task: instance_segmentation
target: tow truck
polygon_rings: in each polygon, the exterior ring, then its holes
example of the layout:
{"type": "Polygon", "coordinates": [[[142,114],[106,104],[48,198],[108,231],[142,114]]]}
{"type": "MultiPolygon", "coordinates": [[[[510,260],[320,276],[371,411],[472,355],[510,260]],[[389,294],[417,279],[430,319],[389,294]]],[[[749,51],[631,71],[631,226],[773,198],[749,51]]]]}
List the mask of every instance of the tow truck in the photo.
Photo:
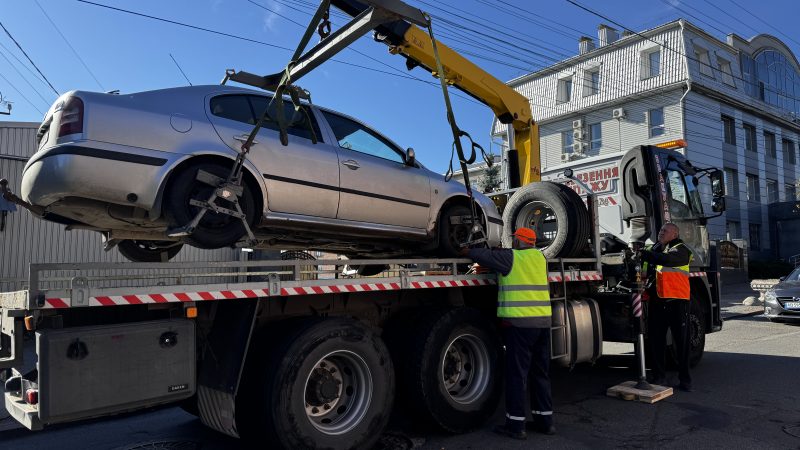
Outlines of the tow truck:
{"type": "MultiPolygon", "coordinates": [[[[481,426],[495,412],[502,387],[499,375],[502,351],[495,320],[496,275],[465,273],[466,259],[425,259],[348,261],[259,261],[196,263],[32,264],[26,290],[0,293],[0,368],[11,368],[4,392],[5,407],[16,420],[33,431],[59,423],[106,416],[171,403],[179,404],[211,428],[260,446],[277,445],[286,448],[369,448],[378,439],[396,403],[420,421],[457,434],[481,426]],[[386,265],[386,270],[373,277],[343,276],[343,265],[386,265]],[[35,341],[35,366],[23,359],[26,339],[35,341]]],[[[527,98],[433,39],[428,15],[397,0],[324,0],[308,30],[319,27],[325,38],[278,74],[264,77],[232,70],[225,79],[291,94],[291,84],[369,30],[394,53],[405,57],[409,68],[420,67],[487,104],[507,127],[513,163],[512,188],[495,199],[504,214],[506,236],[519,226],[533,226],[545,239],[554,309],[552,359],[566,367],[600,358],[603,341],[636,342],[632,299],[635,270],[628,245],[617,236],[600,236],[597,220],[597,196],[581,177],[568,170],[555,181],[540,182],[538,132],[527,98]],[[330,5],[354,17],[350,23],[330,35],[327,31],[330,5]]],[[[720,171],[696,168],[674,149],[640,145],[623,155],[618,163],[623,218],[631,236],[644,243],[664,222],[680,220],[699,237],[690,243],[697,254],[708,254],[707,217],[693,187],[705,176],[711,178],[715,213],[725,209],[720,171]]],[[[720,330],[719,276],[709,258],[701,257],[692,272],[692,362],[700,362],[706,333],[720,330]]]]}

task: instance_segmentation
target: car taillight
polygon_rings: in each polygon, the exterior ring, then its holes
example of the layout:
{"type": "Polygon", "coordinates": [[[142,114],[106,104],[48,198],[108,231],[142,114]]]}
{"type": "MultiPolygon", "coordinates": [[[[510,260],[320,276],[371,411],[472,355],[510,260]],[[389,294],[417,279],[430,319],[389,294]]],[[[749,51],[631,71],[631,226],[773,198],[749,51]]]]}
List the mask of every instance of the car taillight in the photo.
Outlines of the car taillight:
{"type": "Polygon", "coordinates": [[[58,137],[62,137],[72,134],[83,132],[83,126],[84,106],[82,100],[76,97],[70,97],[62,108],[58,137]]]}

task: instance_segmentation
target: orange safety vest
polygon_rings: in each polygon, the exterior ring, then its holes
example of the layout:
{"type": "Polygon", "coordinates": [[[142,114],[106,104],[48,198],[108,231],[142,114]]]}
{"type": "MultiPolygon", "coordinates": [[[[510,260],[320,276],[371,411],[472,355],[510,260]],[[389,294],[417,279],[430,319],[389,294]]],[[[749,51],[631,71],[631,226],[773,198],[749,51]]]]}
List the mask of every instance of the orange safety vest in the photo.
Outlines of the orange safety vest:
{"type": "MultiPolygon", "coordinates": [[[[656,265],[656,293],[659,298],[690,300],[690,286],[689,277],[690,271],[689,264],[693,258],[693,256],[690,250],[690,258],[686,265],[671,267],[656,265]]],[[[667,253],[670,250],[685,244],[679,243],[673,247],[665,246],[663,253],[667,253]]],[[[643,270],[646,274],[647,263],[643,263],[643,270]]]]}

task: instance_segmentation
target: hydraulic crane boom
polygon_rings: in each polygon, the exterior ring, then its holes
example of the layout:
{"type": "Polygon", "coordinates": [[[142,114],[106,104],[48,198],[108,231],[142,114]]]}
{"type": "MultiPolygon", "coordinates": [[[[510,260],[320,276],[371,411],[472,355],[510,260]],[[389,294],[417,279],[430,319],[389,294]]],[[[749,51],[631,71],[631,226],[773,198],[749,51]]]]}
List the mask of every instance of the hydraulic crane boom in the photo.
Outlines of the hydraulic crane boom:
{"type": "MultiPolygon", "coordinates": [[[[322,16],[320,10],[326,18],[328,5],[334,6],[354,18],[351,22],[325,38],[318,44],[289,65],[285,71],[264,77],[242,72],[229,73],[226,78],[273,91],[285,78],[294,82],[371,30],[375,31],[375,39],[388,45],[390,53],[407,57],[407,68],[422,67],[438,77],[436,58],[430,35],[418,26],[428,27],[428,16],[421,11],[398,0],[324,0],[314,20],[315,26],[322,16]]],[[[490,107],[501,123],[510,125],[509,140],[510,148],[509,155],[511,188],[540,180],[540,161],[538,127],[533,121],[529,100],[507,85],[437,40],[439,58],[443,68],[445,82],[456,87],[490,107]]]]}

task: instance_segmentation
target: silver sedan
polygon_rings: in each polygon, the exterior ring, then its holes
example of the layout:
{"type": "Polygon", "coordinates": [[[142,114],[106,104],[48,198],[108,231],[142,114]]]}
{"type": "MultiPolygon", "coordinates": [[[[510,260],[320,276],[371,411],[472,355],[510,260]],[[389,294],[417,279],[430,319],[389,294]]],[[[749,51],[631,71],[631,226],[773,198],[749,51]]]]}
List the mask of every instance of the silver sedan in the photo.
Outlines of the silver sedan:
{"type": "MultiPolygon", "coordinates": [[[[24,167],[21,198],[44,209],[43,218],[73,227],[102,232],[108,246],[116,245],[125,256],[135,261],[159,261],[175,255],[183,244],[204,248],[218,248],[235,245],[247,234],[241,220],[222,213],[207,213],[189,236],[176,237],[167,231],[186,226],[198,214],[197,200],[206,200],[214,188],[201,180],[204,173],[226,178],[243,142],[271,100],[267,93],[226,86],[192,86],[121,95],[74,91],[62,95],[48,111],[38,133],[38,150],[24,167]]],[[[260,248],[317,249],[360,257],[415,255],[454,256],[471,231],[471,208],[465,187],[427,169],[414,158],[413,150],[405,150],[356,119],[331,110],[305,104],[298,112],[287,101],[285,113],[289,121],[289,146],[281,145],[277,124],[268,121],[256,137],[244,167],[244,183],[239,202],[260,248]]],[[[493,203],[483,195],[475,193],[477,218],[483,224],[490,245],[499,245],[502,221],[493,203]]],[[[216,205],[232,209],[232,203],[220,198],[216,205]]]]}

